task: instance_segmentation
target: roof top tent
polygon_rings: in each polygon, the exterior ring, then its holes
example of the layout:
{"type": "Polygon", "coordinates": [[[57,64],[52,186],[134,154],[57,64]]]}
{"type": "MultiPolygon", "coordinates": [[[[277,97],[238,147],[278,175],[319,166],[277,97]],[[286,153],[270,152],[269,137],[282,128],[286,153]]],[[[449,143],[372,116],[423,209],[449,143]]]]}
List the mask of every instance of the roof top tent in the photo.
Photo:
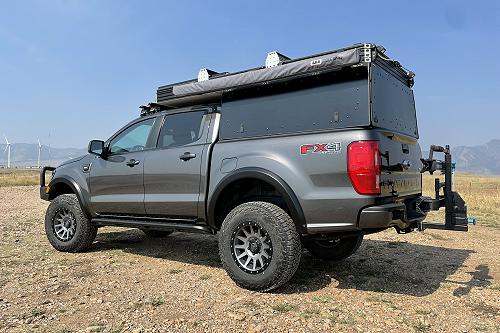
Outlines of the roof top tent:
{"type": "MultiPolygon", "coordinates": [[[[300,122],[307,121],[313,124],[323,124],[327,128],[342,128],[354,126],[374,126],[394,130],[418,138],[415,109],[412,90],[414,74],[401,66],[399,62],[393,60],[385,55],[385,47],[366,43],[296,59],[291,59],[277,52],[269,52],[264,66],[234,73],[221,73],[204,68],[200,70],[197,79],[161,86],[157,90],[157,101],[142,108],[142,115],[155,111],[181,108],[203,104],[222,103],[228,125],[223,127],[228,137],[235,137],[244,125],[235,122],[231,124],[231,111],[242,113],[253,113],[254,119],[261,113],[266,116],[266,123],[259,125],[268,128],[273,126],[273,118],[277,119],[275,126],[284,126],[278,122],[283,115],[297,120],[297,128],[289,130],[301,130],[300,122]],[[253,111],[247,99],[261,99],[266,102],[253,111]],[[277,102],[289,106],[280,108],[281,112],[276,108],[277,102]],[[307,105],[308,115],[303,115],[307,105]],[[268,109],[261,106],[268,105],[268,109]]],[[[258,124],[252,124],[250,117],[245,132],[250,136],[263,131],[258,124]]]]}

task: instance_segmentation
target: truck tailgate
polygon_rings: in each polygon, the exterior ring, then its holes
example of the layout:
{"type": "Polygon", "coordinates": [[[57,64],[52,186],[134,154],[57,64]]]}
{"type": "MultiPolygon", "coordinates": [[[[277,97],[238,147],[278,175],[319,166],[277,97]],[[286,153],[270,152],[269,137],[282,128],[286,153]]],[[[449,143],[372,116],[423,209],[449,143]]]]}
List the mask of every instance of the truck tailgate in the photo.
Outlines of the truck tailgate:
{"type": "Polygon", "coordinates": [[[421,193],[421,175],[420,171],[421,165],[421,151],[417,139],[408,136],[402,135],[386,130],[379,130],[379,147],[381,158],[381,175],[380,180],[381,196],[385,197],[389,196],[396,197],[402,197],[421,193]]]}

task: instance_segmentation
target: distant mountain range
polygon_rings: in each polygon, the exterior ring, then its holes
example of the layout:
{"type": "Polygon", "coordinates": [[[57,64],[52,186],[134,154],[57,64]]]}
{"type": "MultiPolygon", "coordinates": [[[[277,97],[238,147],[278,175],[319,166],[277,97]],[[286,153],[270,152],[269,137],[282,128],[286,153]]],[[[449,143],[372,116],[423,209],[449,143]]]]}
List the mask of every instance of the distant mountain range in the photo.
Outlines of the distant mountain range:
{"type": "MultiPolygon", "coordinates": [[[[456,170],[459,172],[464,172],[482,175],[500,175],[500,139],[490,140],[487,144],[472,146],[462,146],[452,147],[452,158],[456,165],[456,170]]],[[[430,151],[423,151],[422,154],[424,157],[428,157],[430,151]]],[[[438,153],[434,156],[440,159],[443,158],[443,154],[438,153]]]]}
{"type": "Polygon", "coordinates": [[[500,175],[500,139],[494,139],[483,145],[468,147],[470,146],[458,146],[454,148],[452,146],[452,159],[456,162],[457,171],[462,171],[479,174],[492,175],[500,175]]]}
{"type": "MultiPolygon", "coordinates": [[[[473,146],[462,146],[452,147],[452,155],[457,167],[457,171],[488,175],[500,175],[500,139],[495,139],[483,145],[473,146]]],[[[36,166],[38,155],[38,144],[28,144],[18,143],[11,145],[11,166],[21,167],[32,166],[36,166]]],[[[41,153],[41,165],[52,165],[56,166],[66,160],[86,154],[86,149],[68,148],[53,148],[43,145],[41,153]]],[[[0,144],[0,167],[7,165],[7,154],[5,151],[5,144],[0,144]]],[[[428,152],[423,152],[424,156],[428,156],[428,152]]]]}
{"type": "MultiPolygon", "coordinates": [[[[11,146],[11,167],[19,167],[36,166],[38,157],[38,144],[12,143],[11,146]]],[[[55,148],[42,145],[41,152],[41,166],[50,165],[56,166],[66,160],[86,154],[86,149],[68,148],[55,148]]],[[[0,144],[0,167],[5,167],[7,164],[7,159],[6,144],[0,144]]]]}

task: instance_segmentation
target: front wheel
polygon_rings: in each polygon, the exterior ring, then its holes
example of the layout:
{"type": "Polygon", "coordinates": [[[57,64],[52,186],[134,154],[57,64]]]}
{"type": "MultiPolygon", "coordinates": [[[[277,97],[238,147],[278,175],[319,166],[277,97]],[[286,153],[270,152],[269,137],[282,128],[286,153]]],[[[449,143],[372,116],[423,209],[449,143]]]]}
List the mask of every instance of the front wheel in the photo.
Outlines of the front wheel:
{"type": "Polygon", "coordinates": [[[79,252],[89,248],[97,234],[97,227],[86,217],[81,208],[78,200],[75,194],[63,194],[52,200],[47,210],[45,218],[45,229],[47,237],[50,243],[56,250],[64,252],[79,252]]]}
{"type": "Polygon", "coordinates": [[[320,240],[308,239],[304,241],[304,246],[313,256],[324,260],[335,261],[339,261],[344,259],[348,257],[354,253],[360,246],[362,242],[363,238],[363,234],[359,234],[359,235],[348,237],[331,240],[320,240]]]}
{"type": "Polygon", "coordinates": [[[261,291],[270,291],[289,281],[296,271],[300,262],[301,248],[300,237],[290,216],[279,207],[270,203],[257,201],[242,204],[234,208],[225,218],[219,234],[219,252],[224,268],[235,283],[241,287],[252,290],[261,291]]]}

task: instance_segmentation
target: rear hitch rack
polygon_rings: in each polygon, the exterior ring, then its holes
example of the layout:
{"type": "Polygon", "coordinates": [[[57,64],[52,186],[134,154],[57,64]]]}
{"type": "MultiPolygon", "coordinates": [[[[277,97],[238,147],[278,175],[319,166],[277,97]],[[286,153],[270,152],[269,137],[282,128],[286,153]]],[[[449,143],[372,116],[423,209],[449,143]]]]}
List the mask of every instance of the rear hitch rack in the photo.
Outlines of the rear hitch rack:
{"type": "MultiPolygon", "coordinates": [[[[468,231],[469,220],[467,216],[467,207],[464,201],[458,193],[453,191],[452,180],[454,166],[452,162],[452,158],[449,145],[444,147],[440,146],[431,145],[428,159],[421,158],[423,166],[420,173],[428,172],[432,175],[436,171],[440,171],[445,177],[444,183],[438,178],[435,179],[435,198],[425,197],[417,204],[417,209],[423,213],[427,213],[431,210],[438,210],[443,206],[445,209],[445,223],[419,222],[418,228],[421,232],[425,229],[439,229],[459,231],[468,231]],[[438,160],[433,157],[434,153],[444,153],[444,160],[438,160]],[[443,190],[443,195],[440,194],[441,187],[443,190]]],[[[475,220],[471,219],[472,224],[475,224],[475,220]]]]}

